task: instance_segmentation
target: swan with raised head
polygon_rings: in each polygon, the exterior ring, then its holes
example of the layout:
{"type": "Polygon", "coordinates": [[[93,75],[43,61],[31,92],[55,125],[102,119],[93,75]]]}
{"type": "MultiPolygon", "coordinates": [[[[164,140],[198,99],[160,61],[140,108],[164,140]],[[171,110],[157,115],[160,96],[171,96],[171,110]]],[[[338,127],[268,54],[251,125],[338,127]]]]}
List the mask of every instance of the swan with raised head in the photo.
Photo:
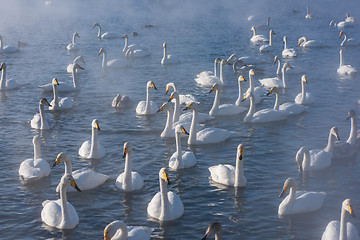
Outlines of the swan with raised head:
{"type": "Polygon", "coordinates": [[[271,29],[269,32],[269,44],[265,44],[261,46],[260,45],[259,51],[262,52],[269,52],[273,50],[272,47],[272,35],[275,35],[275,32],[271,29]]]}
{"type": "Polygon", "coordinates": [[[283,38],[284,48],[282,52],[282,56],[283,58],[288,57],[296,57],[297,55],[297,53],[295,49],[293,48],[287,48],[287,38],[285,35],[283,38]]]}
{"type": "Polygon", "coordinates": [[[300,191],[296,191],[295,181],[291,178],[288,178],[285,182],[282,190],[279,196],[280,199],[286,192],[290,189],[289,195],[285,197],[283,201],[280,204],[278,210],[278,214],[281,215],[298,214],[316,211],[322,207],[326,193],[324,192],[316,192],[300,191]]]}
{"type": "MultiPolygon", "coordinates": [[[[60,163],[63,162],[65,166],[65,171],[64,175],[71,174],[76,181],[79,187],[84,191],[96,188],[104,183],[109,177],[109,176],[104,174],[98,173],[90,169],[79,169],[75,171],[72,171],[72,166],[70,158],[66,153],[62,152],[58,154],[56,159],[52,167],[54,167],[60,163]]],[[[61,188],[61,185],[59,184],[56,189],[56,192],[59,192],[61,188]]],[[[74,189],[69,188],[71,189],[67,189],[68,192],[74,191],[74,189]]]]}
{"type": "Polygon", "coordinates": [[[354,23],[355,22],[355,18],[350,16],[349,13],[346,13],[345,15],[346,17],[345,22],[350,22],[354,23]]]}
{"type": "Polygon", "coordinates": [[[91,140],[88,140],[84,142],[83,143],[80,148],[79,147],[78,153],[82,158],[89,159],[101,159],[105,157],[106,153],[106,151],[99,140],[98,139],[98,132],[100,129],[99,124],[97,119],[94,119],[91,124],[92,128],[92,133],[91,140]]]}
{"type": "Polygon", "coordinates": [[[214,61],[214,72],[210,71],[205,71],[201,72],[196,76],[195,81],[198,82],[199,85],[202,85],[201,82],[210,82],[214,81],[213,78],[215,78],[219,79],[218,73],[217,70],[217,66],[220,62],[221,60],[220,58],[216,58],[214,61]]]}
{"type": "Polygon", "coordinates": [[[0,91],[10,90],[18,88],[18,84],[16,80],[8,79],[6,79],[6,70],[7,66],[6,65],[3,61],[0,66],[1,73],[0,86],[0,91]]]}
{"type": "Polygon", "coordinates": [[[212,108],[210,109],[209,114],[211,116],[230,116],[239,114],[247,110],[247,109],[241,106],[233,104],[221,104],[220,106],[220,95],[221,91],[220,87],[221,86],[216,83],[211,87],[209,94],[210,93],[214,91],[216,92],[212,108]]]}
{"type": "Polygon", "coordinates": [[[339,37],[340,39],[343,35],[344,37],[344,38],[340,45],[341,47],[344,46],[359,46],[360,44],[360,42],[352,38],[348,38],[347,34],[343,31],[340,31],[339,37]]]}
{"type": "Polygon", "coordinates": [[[75,41],[76,37],[80,38],[79,34],[76,31],[73,35],[72,41],[73,42],[67,45],[67,50],[70,51],[75,51],[79,50],[79,48],[75,41]]]}
{"type": "Polygon", "coordinates": [[[50,175],[51,171],[51,169],[49,163],[45,160],[41,158],[41,141],[39,136],[34,136],[32,142],[33,142],[34,152],[34,157],[25,160],[20,164],[19,171],[18,171],[20,176],[23,180],[28,181],[38,180],[42,178],[50,175]]]}
{"type": "Polygon", "coordinates": [[[3,40],[1,35],[0,37],[0,53],[14,53],[19,51],[19,48],[14,46],[6,46],[3,44],[3,40]]]}
{"type": "Polygon", "coordinates": [[[147,227],[143,226],[127,226],[124,222],[117,220],[116,220],[107,225],[104,230],[104,240],[150,240],[151,234],[152,233],[154,229],[152,228],[147,227]]]}
{"type": "Polygon", "coordinates": [[[199,77],[195,78],[196,83],[204,87],[208,87],[211,86],[216,83],[223,85],[225,85],[225,83],[223,77],[223,68],[225,64],[230,64],[225,60],[221,60],[220,63],[220,72],[219,77],[214,76],[210,76],[205,78],[206,77],[199,77]]]}
{"type": "MultiPolygon", "coordinates": [[[[196,98],[192,95],[190,94],[182,95],[184,94],[179,94],[180,105],[181,104],[183,104],[187,105],[191,103],[192,102],[198,102],[196,98]]],[[[167,94],[172,87],[175,93],[176,91],[177,93],[177,88],[176,88],[174,83],[172,82],[166,84],[166,90],[165,94],[167,94]]]]}
{"type": "Polygon", "coordinates": [[[112,107],[117,108],[126,108],[130,107],[131,103],[131,102],[130,98],[126,95],[121,96],[121,94],[117,94],[112,101],[112,107]]]}
{"type": "Polygon", "coordinates": [[[337,23],[333,20],[331,22],[330,20],[329,26],[332,27],[344,28],[353,27],[354,25],[354,23],[352,22],[341,21],[337,23]]]}
{"type": "Polygon", "coordinates": [[[100,49],[98,55],[99,57],[102,53],[103,54],[102,67],[104,69],[110,68],[111,69],[122,68],[126,68],[128,65],[127,61],[124,59],[114,59],[107,61],[107,57],[105,49],[101,48],[100,49]]]}
{"type": "Polygon", "coordinates": [[[115,183],[116,187],[122,190],[127,192],[134,191],[141,189],[143,187],[144,183],[142,176],[137,172],[136,171],[132,171],[132,151],[133,149],[131,145],[127,142],[124,143],[123,152],[123,158],[125,158],[125,163],[124,172],[120,174],[117,178],[115,183]]]}
{"type": "Polygon", "coordinates": [[[276,95],[276,99],[275,104],[273,108],[274,110],[278,110],[287,112],[290,115],[295,115],[303,113],[306,109],[306,107],[302,105],[294,103],[295,102],[288,102],[284,103],[279,106],[279,93],[277,88],[276,87],[272,87],[269,92],[268,94],[275,93],[276,95]]]}
{"type": "Polygon", "coordinates": [[[268,38],[267,40],[263,35],[256,35],[256,31],[254,26],[252,26],[251,31],[253,31],[253,35],[250,40],[253,44],[260,44],[265,42],[269,42],[268,38]]]}
{"type": "Polygon", "coordinates": [[[341,75],[351,75],[356,73],[357,72],[354,67],[353,67],[350,65],[344,65],[343,56],[343,51],[341,48],[339,52],[340,54],[340,64],[338,70],[337,68],[337,73],[341,75]]]}
{"type": "Polygon", "coordinates": [[[297,95],[294,100],[296,104],[308,105],[313,103],[315,101],[314,98],[311,93],[307,92],[306,93],[305,84],[308,84],[308,81],[305,75],[302,75],[301,79],[302,91],[302,92],[297,95]]]}
{"type": "Polygon", "coordinates": [[[220,223],[216,222],[212,222],[208,227],[202,239],[203,240],[209,239],[210,237],[214,235],[215,236],[215,240],[220,240],[224,239],[221,237],[223,236],[222,227],[220,223]]]}
{"type": "Polygon", "coordinates": [[[41,212],[41,218],[44,223],[52,227],[60,229],[73,229],[79,222],[79,218],[77,213],[74,207],[67,201],[67,197],[66,190],[69,185],[76,189],[77,191],[81,192],[80,188],[77,185],[71,174],[64,174],[60,181],[60,199],[56,200],[45,200],[42,204],[43,208],[41,212]]]}
{"type": "Polygon", "coordinates": [[[235,100],[235,105],[244,107],[248,107],[248,105],[246,105],[246,103],[242,101],[244,97],[243,89],[242,85],[246,80],[241,74],[238,78],[238,89],[239,89],[238,93],[238,97],[236,101],[235,100]]]}
{"type": "Polygon", "coordinates": [[[124,47],[123,48],[123,52],[126,53],[128,49],[132,49],[138,46],[135,44],[128,44],[128,36],[129,35],[125,34],[121,37],[124,39],[125,39],[124,47]]]}
{"type": "Polygon", "coordinates": [[[109,39],[122,38],[123,35],[119,33],[113,32],[106,32],[102,33],[101,30],[102,30],[100,25],[98,23],[94,23],[93,26],[93,28],[94,30],[96,26],[98,28],[98,32],[97,37],[100,39],[109,39]]]}
{"type": "Polygon", "coordinates": [[[47,117],[45,113],[44,106],[51,106],[47,100],[46,98],[41,98],[39,102],[39,113],[36,113],[30,121],[31,128],[43,130],[51,129],[50,128],[54,126],[53,125],[50,118],[47,117]]]}
{"type": "Polygon", "coordinates": [[[323,46],[319,41],[315,40],[306,40],[308,39],[304,36],[298,39],[298,46],[304,48],[319,47],[323,46]]]}
{"type": "Polygon", "coordinates": [[[162,65],[177,64],[181,62],[179,58],[170,54],[167,54],[167,45],[164,41],[163,46],[163,56],[161,62],[162,65]]]}
{"type": "Polygon", "coordinates": [[[150,202],[147,207],[147,212],[149,216],[158,220],[163,221],[170,221],[178,218],[182,216],[184,212],[184,208],[183,204],[181,200],[176,193],[172,192],[173,191],[168,191],[167,186],[170,182],[167,172],[165,168],[161,168],[159,172],[159,179],[160,191],[154,196],[150,202]]]}
{"type": "Polygon", "coordinates": [[[312,14],[311,16],[309,9],[311,7],[307,6],[307,13],[305,17],[307,19],[311,19],[312,18],[312,14]]]}
{"type": "Polygon", "coordinates": [[[53,78],[52,82],[53,86],[53,92],[54,98],[51,102],[49,108],[49,110],[53,110],[55,111],[62,110],[66,110],[72,108],[74,103],[73,102],[72,98],[68,97],[66,97],[62,98],[58,96],[58,91],[57,87],[59,84],[56,78],[53,78]]]}
{"type": "Polygon", "coordinates": [[[290,64],[286,63],[284,63],[282,69],[282,77],[281,81],[278,77],[268,78],[261,79],[259,80],[263,87],[268,88],[274,87],[281,88],[286,88],[285,73],[287,68],[288,69],[292,69],[292,67],[290,64]]]}
{"type": "MultiPolygon", "coordinates": [[[[255,77],[255,73],[253,69],[250,69],[249,74],[249,87],[247,91],[246,90],[246,94],[250,92],[252,93],[255,98],[254,101],[255,105],[256,104],[260,103],[263,97],[266,93],[264,89],[261,87],[260,86],[254,87],[253,78],[254,75],[255,77]]],[[[244,100],[245,99],[241,100],[244,101],[244,100]]]]}
{"type": "MultiPolygon", "coordinates": [[[[81,56],[77,56],[73,61],[73,63],[69,64],[67,67],[67,71],[68,73],[72,73],[73,68],[75,64],[79,64],[80,61],[85,64],[85,61],[83,57],[81,56]]],[[[76,71],[77,73],[77,69],[75,69],[76,71]]]]}
{"type": "Polygon", "coordinates": [[[158,108],[156,103],[150,100],[150,89],[153,88],[156,90],[158,90],[157,89],[153,81],[149,81],[147,82],[146,91],[146,101],[140,101],[137,106],[136,109],[136,113],[139,115],[152,115],[157,113],[158,108]]]}
{"type": "Polygon", "coordinates": [[[360,238],[358,231],[356,227],[353,223],[349,222],[346,222],[346,219],[349,213],[352,217],[356,217],[353,208],[352,203],[350,199],[346,199],[342,202],[341,209],[341,215],[340,222],[335,220],[336,221],[333,221],[329,222],[323,234],[321,239],[324,240],[359,240],[360,238]]]}
{"type": "Polygon", "coordinates": [[[175,128],[176,149],[176,153],[175,151],[170,158],[169,162],[169,166],[170,168],[175,170],[180,169],[193,167],[197,162],[197,160],[193,152],[189,151],[182,151],[181,148],[181,142],[180,137],[181,133],[188,135],[190,135],[189,134],[182,125],[177,125],[175,128]]]}

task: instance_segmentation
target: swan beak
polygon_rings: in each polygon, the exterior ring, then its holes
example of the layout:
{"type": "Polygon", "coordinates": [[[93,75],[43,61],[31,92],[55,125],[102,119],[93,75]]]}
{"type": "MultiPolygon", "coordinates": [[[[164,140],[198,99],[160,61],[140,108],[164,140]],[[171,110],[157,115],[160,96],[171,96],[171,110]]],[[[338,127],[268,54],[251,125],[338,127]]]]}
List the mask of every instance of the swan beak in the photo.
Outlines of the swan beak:
{"type": "Polygon", "coordinates": [[[239,153],[239,160],[242,160],[243,158],[243,150],[240,150],[239,153]]]}
{"type": "Polygon", "coordinates": [[[77,190],[77,191],[81,192],[81,189],[77,186],[76,182],[72,179],[70,181],[71,186],[77,190]]]}
{"type": "Polygon", "coordinates": [[[0,70],[3,70],[3,64],[1,64],[0,70]]]}
{"type": "Polygon", "coordinates": [[[78,68],[84,70],[84,68],[80,66],[78,66],[78,68]]]}
{"type": "Polygon", "coordinates": [[[212,87],[209,92],[210,93],[214,91],[214,87],[212,87]]]}
{"type": "Polygon", "coordinates": [[[273,88],[269,89],[271,90],[266,94],[266,96],[270,95],[273,91],[273,88]]]}
{"type": "Polygon", "coordinates": [[[99,130],[100,130],[99,124],[97,123],[95,123],[95,128],[99,130]]]}
{"type": "Polygon", "coordinates": [[[228,65],[233,65],[231,64],[227,61],[224,62],[228,65]]]}
{"type": "Polygon", "coordinates": [[[351,116],[350,117],[350,112],[346,119],[347,120],[349,120],[351,116]]]}
{"type": "Polygon", "coordinates": [[[165,95],[168,93],[169,89],[167,88],[166,87],[165,95]]]}
{"type": "Polygon", "coordinates": [[[240,101],[243,102],[247,99],[247,96],[246,96],[240,101]]]}
{"type": "Polygon", "coordinates": [[[60,162],[60,158],[56,158],[55,162],[54,163],[51,168],[52,168],[59,164],[60,162]]]}
{"type": "Polygon", "coordinates": [[[153,87],[156,91],[157,89],[154,83],[152,83],[151,87],[152,85],[152,89],[153,87]]]}
{"type": "Polygon", "coordinates": [[[123,158],[125,158],[127,153],[128,153],[128,148],[125,148],[123,152],[123,158]]]}
{"type": "Polygon", "coordinates": [[[207,238],[207,234],[205,234],[201,240],[206,240],[207,238]]]}
{"type": "Polygon", "coordinates": [[[191,109],[191,105],[187,105],[185,109],[183,109],[183,111],[191,109]]]}
{"type": "Polygon", "coordinates": [[[285,193],[286,193],[287,189],[286,187],[283,187],[283,189],[279,196],[280,199],[285,193]]]}
{"type": "Polygon", "coordinates": [[[189,134],[182,125],[181,128],[181,132],[187,135],[189,135],[189,134]]]}
{"type": "Polygon", "coordinates": [[[104,235],[104,240],[110,240],[110,238],[107,233],[104,235]]]}
{"type": "Polygon", "coordinates": [[[171,102],[173,99],[173,95],[171,95],[168,101],[169,102],[171,102]]]}
{"type": "Polygon", "coordinates": [[[348,212],[349,212],[351,216],[355,218],[355,214],[353,210],[352,205],[348,205],[348,212]]]}
{"type": "Polygon", "coordinates": [[[167,173],[165,171],[164,174],[164,179],[168,184],[169,186],[171,184],[167,173]]]}
{"type": "Polygon", "coordinates": [[[157,112],[158,113],[162,111],[163,111],[163,106],[161,106],[157,112]]]}
{"type": "Polygon", "coordinates": [[[293,68],[293,67],[289,64],[288,63],[288,68],[294,69],[293,68]]]}

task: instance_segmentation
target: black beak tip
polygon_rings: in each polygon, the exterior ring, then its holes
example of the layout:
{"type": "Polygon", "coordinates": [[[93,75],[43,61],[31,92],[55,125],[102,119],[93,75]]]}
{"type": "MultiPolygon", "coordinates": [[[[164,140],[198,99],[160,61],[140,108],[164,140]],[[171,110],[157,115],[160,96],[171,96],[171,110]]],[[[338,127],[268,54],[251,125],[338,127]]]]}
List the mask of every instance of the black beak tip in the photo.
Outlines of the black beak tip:
{"type": "Polygon", "coordinates": [[[170,102],[171,102],[172,99],[171,98],[167,101],[170,102]]]}
{"type": "Polygon", "coordinates": [[[58,164],[55,163],[50,167],[53,168],[58,164]]]}

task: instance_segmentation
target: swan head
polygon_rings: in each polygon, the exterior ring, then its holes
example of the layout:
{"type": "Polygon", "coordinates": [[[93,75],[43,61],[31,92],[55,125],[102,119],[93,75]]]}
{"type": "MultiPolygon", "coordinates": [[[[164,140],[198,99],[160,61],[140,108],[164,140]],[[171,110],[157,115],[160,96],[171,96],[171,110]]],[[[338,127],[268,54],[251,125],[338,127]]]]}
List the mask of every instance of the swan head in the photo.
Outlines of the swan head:
{"type": "Polygon", "coordinates": [[[98,55],[98,56],[102,54],[103,52],[105,55],[105,50],[102,48],[100,48],[98,55]]]}
{"type": "Polygon", "coordinates": [[[275,31],[274,33],[273,29],[272,29],[268,32],[271,32],[269,33],[275,35],[275,31]]]}
{"type": "Polygon", "coordinates": [[[58,78],[53,78],[52,83],[54,85],[59,85],[59,83],[57,79],[58,78]]]}
{"type": "Polygon", "coordinates": [[[283,42],[284,44],[287,40],[287,37],[285,36],[283,36],[283,42]]]}
{"type": "Polygon", "coordinates": [[[166,102],[162,104],[162,107],[161,105],[157,112],[158,113],[164,110],[172,111],[172,106],[170,102],[166,102]]]}
{"type": "Polygon", "coordinates": [[[240,83],[246,81],[246,80],[241,74],[238,78],[238,82],[240,83]]]}
{"type": "Polygon", "coordinates": [[[355,118],[356,114],[354,110],[350,110],[348,113],[348,116],[346,120],[348,120],[353,117],[355,118]]]}
{"type": "Polygon", "coordinates": [[[250,69],[249,74],[249,76],[254,76],[255,74],[254,70],[252,69],[250,69]]]}
{"type": "Polygon", "coordinates": [[[345,199],[342,204],[342,208],[346,211],[348,211],[351,216],[355,217],[355,215],[352,205],[351,199],[345,199]]]}
{"type": "Polygon", "coordinates": [[[307,40],[305,36],[298,39],[298,45],[299,47],[302,42],[306,42],[307,40]]]}
{"type": "Polygon", "coordinates": [[[186,131],[186,130],[182,125],[178,125],[175,127],[175,131],[178,133],[182,133],[188,135],[190,134],[186,131]]]}
{"type": "MultiPolygon", "coordinates": [[[[220,58],[216,58],[215,61],[216,65],[217,64],[221,62],[221,59],[220,58]]],[[[226,60],[229,61],[229,60],[230,59],[226,60]]]]}
{"type": "Polygon", "coordinates": [[[165,41],[163,44],[163,48],[166,48],[167,47],[165,41]]]}
{"type": "Polygon", "coordinates": [[[274,59],[274,66],[278,60],[279,62],[279,60],[278,56],[275,56],[274,59]]]}
{"type": "Polygon", "coordinates": [[[92,122],[92,128],[99,130],[100,130],[99,124],[97,119],[94,119],[92,122]]]}
{"type": "Polygon", "coordinates": [[[165,93],[166,95],[171,88],[175,88],[175,85],[172,81],[171,83],[167,83],[166,87],[166,91],[165,93]]]}
{"type": "Polygon", "coordinates": [[[74,37],[76,37],[80,38],[79,34],[76,32],[74,33],[74,37]]]}
{"type": "Polygon", "coordinates": [[[243,151],[244,149],[242,144],[239,144],[237,148],[238,155],[238,159],[241,160],[243,159],[243,151]]]}
{"type": "Polygon", "coordinates": [[[286,63],[284,63],[283,67],[284,71],[286,68],[294,69],[293,68],[290,64],[286,63]]]}
{"type": "Polygon", "coordinates": [[[169,185],[171,184],[169,178],[168,174],[166,170],[166,168],[161,168],[159,172],[159,178],[165,181],[169,185]]]}
{"type": "Polygon", "coordinates": [[[197,110],[198,109],[199,103],[193,102],[191,104],[187,105],[185,109],[184,108],[184,112],[186,110],[194,109],[192,110],[197,110]]]}
{"type": "Polygon", "coordinates": [[[169,99],[168,102],[170,102],[174,99],[178,99],[179,97],[179,96],[178,92],[174,91],[175,92],[171,92],[173,93],[171,94],[169,99]]]}
{"type": "Polygon", "coordinates": [[[69,185],[76,189],[77,191],[81,192],[81,190],[77,185],[74,179],[71,174],[65,174],[67,175],[63,175],[60,181],[60,184],[63,185],[67,185],[67,186],[69,185]]]}
{"type": "Polygon", "coordinates": [[[122,38],[125,39],[129,38],[128,37],[127,34],[124,34],[122,38]]]}
{"type": "Polygon", "coordinates": [[[100,25],[98,23],[94,23],[92,28],[94,29],[95,27],[99,27],[100,29],[100,25]]]}
{"type": "Polygon", "coordinates": [[[52,168],[56,166],[57,165],[62,162],[66,162],[70,161],[70,159],[68,155],[66,153],[62,152],[58,154],[53,165],[52,164],[52,168]]]}
{"type": "Polygon", "coordinates": [[[278,89],[276,87],[272,87],[266,95],[267,96],[273,93],[278,93],[278,89]]]}
{"type": "Polygon", "coordinates": [[[75,57],[78,59],[83,63],[85,64],[85,61],[83,57],[81,56],[75,57]]]}
{"type": "Polygon", "coordinates": [[[2,69],[6,70],[6,65],[3,61],[0,66],[0,70],[4,70],[2,69]]]}
{"type": "Polygon", "coordinates": [[[338,135],[338,128],[335,126],[331,128],[330,133],[335,136],[338,141],[340,141],[340,139],[338,135]]]}
{"type": "Polygon", "coordinates": [[[286,192],[289,188],[295,187],[295,183],[293,179],[292,178],[288,178],[285,182],[281,193],[280,192],[279,198],[281,198],[286,192]]]}
{"type": "Polygon", "coordinates": [[[255,27],[253,25],[250,30],[251,31],[255,31],[255,27]]]}
{"type": "Polygon", "coordinates": [[[132,152],[132,146],[127,142],[125,142],[123,148],[123,158],[125,158],[127,154],[132,152]]]}
{"type": "Polygon", "coordinates": [[[307,81],[306,75],[302,75],[301,79],[302,81],[303,82],[307,84],[308,84],[308,79],[307,81]]]}
{"type": "Polygon", "coordinates": [[[340,38],[344,35],[345,35],[347,34],[343,31],[340,31],[339,38],[340,38]]]}
{"type": "MultiPolygon", "coordinates": [[[[237,56],[237,55],[233,53],[234,54],[231,54],[227,60],[229,62],[236,61],[238,57],[237,56]]],[[[218,63],[222,60],[219,58],[217,58],[216,57],[215,62],[218,61],[217,63],[218,63]]]]}
{"type": "Polygon", "coordinates": [[[124,234],[123,232],[123,235],[127,235],[128,234],[127,230],[127,226],[124,222],[117,220],[116,220],[107,225],[104,230],[104,240],[110,240],[116,233],[119,229],[126,229],[126,233],[124,234]]]}
{"type": "Polygon", "coordinates": [[[329,24],[330,27],[332,27],[332,26],[336,27],[336,22],[333,20],[331,20],[329,24]]]}
{"type": "Polygon", "coordinates": [[[215,83],[215,85],[214,83],[209,92],[210,93],[214,91],[219,90],[220,90],[220,88],[219,84],[215,83]]]}
{"type": "Polygon", "coordinates": [[[45,98],[41,98],[39,102],[39,105],[47,106],[51,106],[47,99],[45,98]]]}
{"type": "Polygon", "coordinates": [[[202,239],[203,240],[205,240],[214,235],[222,235],[222,227],[220,223],[216,222],[212,222],[208,227],[202,239]]]}
{"type": "Polygon", "coordinates": [[[245,101],[245,100],[250,98],[254,96],[253,95],[251,91],[250,91],[245,94],[243,100],[242,98],[242,102],[245,101]]]}
{"type": "Polygon", "coordinates": [[[147,88],[154,88],[156,91],[157,89],[153,81],[148,81],[147,84],[147,88]]]}
{"type": "Polygon", "coordinates": [[[78,64],[74,64],[73,69],[73,70],[78,69],[84,70],[85,69],[78,64]]]}
{"type": "Polygon", "coordinates": [[[223,59],[223,60],[220,61],[221,66],[222,65],[223,65],[227,64],[225,65],[231,65],[228,61],[223,59]]]}

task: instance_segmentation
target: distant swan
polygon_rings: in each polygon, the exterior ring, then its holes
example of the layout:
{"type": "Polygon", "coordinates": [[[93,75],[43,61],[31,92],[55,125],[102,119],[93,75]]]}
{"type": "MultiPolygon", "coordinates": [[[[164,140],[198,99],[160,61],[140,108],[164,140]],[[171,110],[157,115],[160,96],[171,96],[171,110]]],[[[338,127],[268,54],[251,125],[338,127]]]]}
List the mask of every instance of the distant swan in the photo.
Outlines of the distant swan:
{"type": "Polygon", "coordinates": [[[6,69],[7,67],[5,63],[3,61],[0,66],[1,74],[0,87],[0,91],[3,91],[10,90],[18,88],[18,84],[16,80],[8,79],[7,81],[6,76],[6,69]]]}
{"type": "Polygon", "coordinates": [[[75,42],[76,37],[80,38],[79,34],[78,33],[74,33],[73,36],[72,41],[73,42],[67,45],[67,50],[70,51],[74,51],[79,50],[79,48],[77,44],[75,42]]]}
{"type": "Polygon", "coordinates": [[[104,230],[104,240],[150,240],[151,234],[152,233],[154,229],[152,228],[147,227],[143,226],[127,226],[124,222],[117,220],[116,220],[107,225],[104,230]]]}
{"type": "Polygon", "coordinates": [[[308,39],[304,36],[298,39],[298,46],[303,48],[316,47],[321,47],[322,45],[321,43],[315,40],[306,40],[308,39]]]}
{"type": "Polygon", "coordinates": [[[138,46],[135,44],[128,44],[128,38],[127,34],[125,34],[121,37],[124,39],[125,39],[124,47],[123,48],[123,52],[125,53],[128,51],[126,50],[132,49],[138,46]]]}
{"type": "Polygon", "coordinates": [[[53,86],[53,90],[54,98],[51,102],[49,108],[49,110],[56,110],[54,111],[61,110],[65,110],[69,109],[73,107],[73,102],[72,98],[68,97],[66,97],[62,98],[58,96],[58,92],[57,87],[59,84],[56,78],[53,78],[52,82],[53,86]]]}
{"type": "Polygon", "coordinates": [[[158,108],[156,103],[150,100],[150,89],[153,88],[156,90],[158,90],[152,80],[147,82],[146,91],[146,101],[140,101],[137,106],[136,111],[137,114],[140,115],[152,115],[157,113],[158,108]]]}
{"type": "MultiPolygon", "coordinates": [[[[190,94],[182,95],[184,94],[179,94],[180,105],[181,104],[183,104],[187,105],[191,103],[192,102],[198,102],[196,98],[192,95],[190,94]]],[[[166,86],[166,90],[165,94],[167,94],[170,89],[173,88],[174,92],[178,92],[176,86],[175,88],[175,84],[172,82],[169,83],[168,82],[166,86]]]]}
{"type": "Polygon", "coordinates": [[[259,44],[265,42],[269,42],[268,38],[267,40],[263,35],[256,35],[256,31],[254,26],[252,26],[251,31],[253,31],[253,35],[250,40],[253,44],[259,44]]]}
{"type": "Polygon", "coordinates": [[[282,52],[282,56],[283,58],[288,57],[296,57],[297,55],[297,53],[295,49],[293,48],[287,48],[287,38],[285,35],[283,38],[284,48],[282,52]]]}
{"type": "Polygon", "coordinates": [[[223,68],[225,64],[230,64],[225,60],[221,60],[220,63],[220,73],[219,77],[215,76],[211,76],[211,75],[206,77],[204,76],[198,76],[195,80],[197,83],[198,84],[202,86],[207,87],[211,86],[215,83],[217,83],[223,85],[225,84],[223,78],[223,68]]]}
{"type": "Polygon", "coordinates": [[[151,55],[151,52],[143,49],[133,49],[129,48],[125,53],[125,57],[130,58],[140,58],[147,57],[151,55]]]}
{"type": "Polygon", "coordinates": [[[360,44],[360,42],[355,40],[356,39],[351,38],[348,38],[346,33],[344,31],[340,31],[339,37],[340,39],[343,35],[344,37],[344,38],[340,45],[341,47],[344,46],[359,46],[360,44]]]}
{"type": "MultiPolygon", "coordinates": [[[[72,73],[72,72],[74,65],[79,63],[80,61],[85,64],[85,61],[83,57],[81,56],[77,56],[73,61],[73,63],[69,64],[67,67],[67,71],[68,73],[72,73]]],[[[77,73],[77,68],[76,71],[77,73]]]]}
{"type": "MultiPolygon", "coordinates": [[[[265,91],[262,87],[259,86],[255,87],[254,86],[253,80],[253,76],[255,76],[255,73],[253,69],[250,69],[249,72],[249,85],[250,85],[247,91],[246,90],[246,94],[250,92],[253,94],[254,98],[253,97],[255,105],[256,104],[260,103],[262,99],[266,92],[265,91]]],[[[244,101],[244,100],[245,99],[241,100],[244,101]]]]}
{"type": "Polygon", "coordinates": [[[341,75],[351,75],[356,73],[357,72],[354,67],[353,67],[350,65],[344,65],[343,62],[343,51],[341,48],[339,52],[340,54],[340,64],[338,70],[337,68],[337,73],[341,75]]]}
{"type": "Polygon", "coordinates": [[[311,16],[309,9],[311,7],[307,6],[307,13],[305,17],[307,19],[311,19],[312,18],[312,14],[311,16]]]}
{"type": "Polygon", "coordinates": [[[126,95],[121,96],[120,94],[117,94],[112,101],[112,107],[117,108],[126,108],[130,107],[131,103],[131,102],[130,98],[126,95]]]}
{"type": "Polygon", "coordinates": [[[31,128],[43,130],[51,129],[50,128],[54,126],[53,125],[50,119],[46,116],[44,108],[45,104],[47,106],[51,106],[48,102],[46,98],[41,98],[39,102],[39,113],[36,113],[32,119],[30,121],[31,128]]]}
{"type": "Polygon", "coordinates": [[[167,44],[165,43],[163,43],[163,57],[161,61],[161,64],[164,65],[175,64],[180,63],[180,59],[177,57],[170,54],[167,54],[167,44]]]}
{"type": "Polygon", "coordinates": [[[269,88],[273,87],[282,88],[286,88],[285,74],[286,70],[287,69],[292,69],[292,67],[290,64],[286,63],[284,63],[282,69],[282,79],[281,81],[278,77],[268,78],[261,79],[259,80],[263,87],[269,88]]]}
{"type": "Polygon", "coordinates": [[[0,36],[0,53],[14,53],[19,51],[19,48],[14,46],[4,46],[2,36],[0,36]]]}
{"type": "Polygon", "coordinates": [[[215,81],[213,79],[215,78],[217,82],[218,80],[219,82],[219,77],[217,71],[217,64],[219,64],[221,60],[219,59],[221,58],[216,58],[214,62],[214,72],[209,71],[205,71],[201,72],[196,76],[195,80],[199,85],[203,85],[205,84],[202,84],[203,82],[207,84],[204,85],[206,85],[210,84],[210,83],[215,81]],[[207,83],[208,81],[209,83],[207,83]]]}
{"type": "Polygon", "coordinates": [[[269,44],[262,45],[259,49],[260,52],[268,52],[272,51],[272,37],[273,33],[275,36],[275,32],[271,29],[269,32],[269,44]]]}
{"type": "Polygon", "coordinates": [[[93,28],[94,30],[96,26],[98,28],[98,32],[97,37],[100,39],[110,39],[121,38],[122,36],[123,35],[118,33],[112,32],[106,32],[102,34],[101,32],[101,28],[99,24],[98,23],[94,23],[93,26],[93,28]]]}
{"type": "Polygon", "coordinates": [[[88,140],[84,142],[83,143],[79,149],[78,153],[82,158],[89,159],[101,159],[105,157],[106,153],[106,151],[102,145],[100,141],[98,141],[98,132],[100,129],[99,124],[97,119],[94,119],[91,124],[92,130],[91,140],[88,140]]]}
{"type": "Polygon", "coordinates": [[[346,17],[345,22],[353,22],[354,23],[355,22],[355,18],[350,16],[349,13],[346,13],[345,15],[346,17]]]}
{"type": "Polygon", "coordinates": [[[272,87],[269,92],[268,94],[275,93],[276,95],[276,99],[275,104],[273,108],[275,110],[279,110],[287,112],[290,115],[295,115],[300,114],[306,110],[306,107],[302,105],[294,103],[295,102],[288,102],[284,103],[279,106],[279,93],[277,88],[276,87],[272,87]]]}
{"type": "Polygon", "coordinates": [[[297,95],[294,100],[296,104],[308,105],[313,103],[315,101],[314,98],[311,93],[307,92],[306,91],[305,87],[305,83],[308,84],[308,81],[305,75],[302,75],[301,80],[302,88],[302,92],[297,95]]]}
{"type": "Polygon", "coordinates": [[[215,240],[222,240],[223,233],[222,231],[222,227],[220,223],[216,222],[212,222],[208,227],[202,239],[201,240],[211,239],[209,238],[214,235],[215,236],[215,240]]]}
{"type": "Polygon", "coordinates": [[[98,55],[99,57],[102,53],[103,54],[102,67],[104,69],[110,68],[111,69],[121,68],[125,68],[129,65],[128,64],[126,60],[127,59],[114,59],[107,61],[107,57],[105,49],[101,48],[99,51],[98,55]]]}
{"type": "Polygon", "coordinates": [[[341,21],[337,23],[333,20],[331,21],[330,21],[329,25],[330,27],[334,26],[332,27],[344,28],[353,27],[354,25],[354,23],[352,22],[341,21]]]}

